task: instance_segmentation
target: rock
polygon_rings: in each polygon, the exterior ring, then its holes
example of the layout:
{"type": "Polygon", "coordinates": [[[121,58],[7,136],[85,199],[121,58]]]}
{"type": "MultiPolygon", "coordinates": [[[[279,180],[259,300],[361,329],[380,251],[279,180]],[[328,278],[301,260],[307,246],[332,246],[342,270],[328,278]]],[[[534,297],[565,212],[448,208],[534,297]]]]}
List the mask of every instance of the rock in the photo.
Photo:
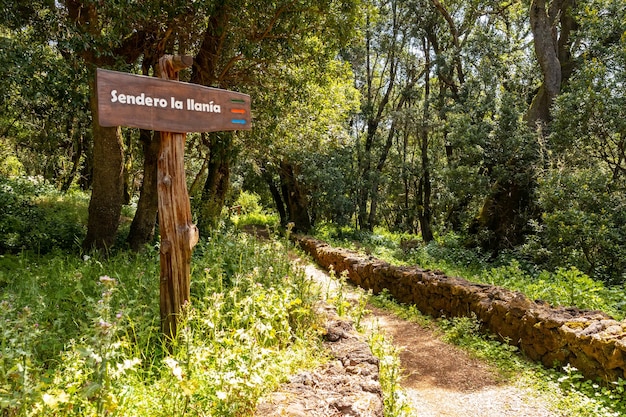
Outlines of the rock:
{"type": "Polygon", "coordinates": [[[350,322],[339,318],[334,311],[326,305],[317,310],[327,316],[326,325],[325,346],[334,358],[323,366],[313,371],[301,373],[293,376],[275,392],[268,395],[260,400],[255,413],[255,417],[330,417],[348,416],[353,417],[383,417],[383,404],[382,391],[379,381],[379,362],[367,345],[354,330],[350,322]]]}
{"type": "Polygon", "coordinates": [[[325,339],[330,342],[336,342],[342,339],[351,337],[352,328],[352,324],[346,321],[334,319],[335,320],[329,320],[326,324],[326,330],[325,339]]]}

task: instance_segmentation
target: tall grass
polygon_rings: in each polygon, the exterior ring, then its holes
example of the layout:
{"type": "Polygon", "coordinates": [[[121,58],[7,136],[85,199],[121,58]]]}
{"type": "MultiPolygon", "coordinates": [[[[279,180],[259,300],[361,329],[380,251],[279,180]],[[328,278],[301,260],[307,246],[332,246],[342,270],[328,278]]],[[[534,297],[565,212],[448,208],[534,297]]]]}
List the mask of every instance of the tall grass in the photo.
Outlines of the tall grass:
{"type": "Polygon", "coordinates": [[[0,256],[0,320],[2,336],[0,340],[0,416],[243,416],[251,413],[260,395],[273,388],[295,369],[313,365],[319,361],[320,353],[316,319],[311,307],[317,295],[301,272],[292,269],[286,255],[286,243],[276,241],[260,242],[242,235],[220,234],[201,241],[195,250],[192,265],[192,299],[181,320],[181,335],[171,346],[165,347],[159,332],[159,274],[157,249],[138,254],[119,253],[107,259],[53,253],[45,255],[21,254],[0,256]]]}
{"type": "Polygon", "coordinates": [[[17,253],[24,250],[31,250],[41,253],[46,253],[58,248],[68,249],[77,247],[76,242],[84,236],[86,230],[84,226],[86,222],[88,197],[85,193],[74,192],[63,195],[51,186],[35,178],[17,178],[9,179],[0,175],[0,241],[0,253],[17,253]]]}

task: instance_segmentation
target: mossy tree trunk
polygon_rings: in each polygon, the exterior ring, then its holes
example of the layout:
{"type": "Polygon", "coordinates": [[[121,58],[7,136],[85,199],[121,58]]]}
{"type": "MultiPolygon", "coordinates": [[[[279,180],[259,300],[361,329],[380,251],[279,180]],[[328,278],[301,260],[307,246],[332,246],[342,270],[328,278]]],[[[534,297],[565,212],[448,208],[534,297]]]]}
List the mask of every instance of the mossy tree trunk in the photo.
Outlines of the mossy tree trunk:
{"type": "Polygon", "coordinates": [[[280,168],[280,175],[284,201],[286,205],[289,221],[294,223],[293,230],[306,233],[311,230],[311,221],[309,213],[307,196],[305,190],[302,189],[302,185],[298,179],[298,175],[299,171],[298,167],[286,161],[281,161],[280,168]]]}
{"type": "Polygon", "coordinates": [[[225,203],[230,184],[230,165],[236,154],[236,150],[233,144],[233,132],[209,133],[209,157],[207,177],[202,191],[201,204],[198,226],[202,234],[206,235],[218,225],[221,213],[225,203]]]}
{"type": "MultiPolygon", "coordinates": [[[[83,242],[83,249],[107,250],[112,247],[115,241],[121,214],[121,210],[124,200],[124,156],[121,129],[117,127],[102,127],[94,120],[93,127],[94,138],[93,155],[94,161],[92,191],[89,207],[87,234],[83,242]]],[[[93,76],[90,82],[91,97],[90,102],[93,115],[97,115],[97,104],[95,80],[93,76]]]]}

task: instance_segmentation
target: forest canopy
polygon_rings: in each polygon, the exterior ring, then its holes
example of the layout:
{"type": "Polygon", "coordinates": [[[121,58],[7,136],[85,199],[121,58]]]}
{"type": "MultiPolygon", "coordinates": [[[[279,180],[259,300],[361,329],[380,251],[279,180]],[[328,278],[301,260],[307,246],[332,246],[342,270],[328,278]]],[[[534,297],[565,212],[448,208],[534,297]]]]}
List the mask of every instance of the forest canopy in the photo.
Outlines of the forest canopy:
{"type": "MultiPolygon", "coordinates": [[[[626,273],[626,4],[621,0],[473,0],[441,0],[207,1],[124,0],[120,1],[17,1],[0,7],[0,177],[33,177],[64,194],[78,188],[90,191],[88,230],[80,238],[83,249],[105,249],[125,242],[135,251],[154,239],[156,216],[156,165],[159,147],[158,132],[98,126],[95,115],[95,68],[104,68],[150,76],[155,75],[157,60],[165,54],[192,55],[195,65],[180,75],[183,81],[246,93],[252,97],[253,131],[188,134],[185,157],[193,212],[204,237],[219,225],[222,211],[233,204],[241,190],[258,194],[260,204],[277,212],[282,225],[305,233],[326,222],[368,231],[378,227],[418,236],[424,243],[453,234],[464,244],[494,258],[507,251],[544,269],[570,265],[609,284],[623,284],[626,273]],[[125,207],[132,208],[130,232],[120,240],[119,230],[125,207]]],[[[2,239],[1,252],[23,249],[2,239]]]]}

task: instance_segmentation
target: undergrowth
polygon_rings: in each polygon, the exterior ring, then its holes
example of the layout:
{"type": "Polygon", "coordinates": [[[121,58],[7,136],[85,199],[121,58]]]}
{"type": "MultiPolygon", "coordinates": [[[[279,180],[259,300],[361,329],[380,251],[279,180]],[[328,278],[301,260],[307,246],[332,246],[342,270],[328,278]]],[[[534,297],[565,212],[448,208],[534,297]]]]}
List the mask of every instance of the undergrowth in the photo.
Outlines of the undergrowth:
{"type": "Polygon", "coordinates": [[[321,360],[317,322],[311,306],[318,296],[302,273],[291,268],[286,253],[286,243],[278,241],[260,242],[242,235],[220,234],[200,242],[193,252],[191,283],[192,300],[181,320],[179,339],[165,347],[159,331],[159,254],[154,248],[141,254],[118,253],[106,259],[93,256],[80,257],[56,253],[43,256],[27,253],[0,256],[0,415],[5,416],[249,416],[261,394],[274,388],[295,369],[313,366],[321,360]]]}
{"type": "Polygon", "coordinates": [[[67,250],[76,250],[80,241],[86,232],[86,227],[88,194],[77,191],[62,194],[51,185],[36,178],[7,178],[0,175],[0,239],[0,253],[18,253],[24,250],[32,250],[39,253],[47,253],[60,248],[67,250]]]}

